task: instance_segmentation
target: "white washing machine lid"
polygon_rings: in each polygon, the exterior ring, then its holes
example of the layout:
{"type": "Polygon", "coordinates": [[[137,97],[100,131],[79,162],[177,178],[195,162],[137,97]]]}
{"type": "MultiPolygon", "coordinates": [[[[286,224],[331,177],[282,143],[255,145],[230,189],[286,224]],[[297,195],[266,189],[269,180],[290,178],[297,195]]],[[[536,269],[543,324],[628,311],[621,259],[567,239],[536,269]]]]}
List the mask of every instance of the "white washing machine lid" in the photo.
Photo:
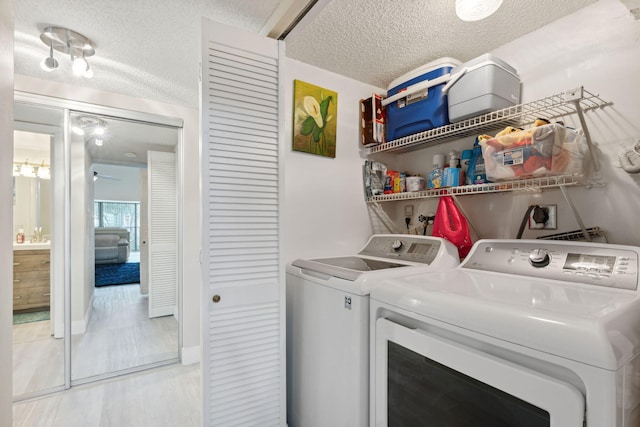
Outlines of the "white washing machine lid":
{"type": "Polygon", "coordinates": [[[351,281],[355,281],[364,273],[410,266],[411,265],[420,265],[416,263],[406,263],[390,262],[389,260],[372,258],[357,256],[349,256],[345,257],[325,258],[307,260],[303,259],[299,259],[292,262],[293,266],[305,269],[351,281]]]}
{"type": "MultiPolygon", "coordinates": [[[[372,299],[420,316],[441,321],[501,340],[608,370],[616,370],[640,351],[640,301],[637,290],[622,289],[572,282],[510,274],[464,267],[474,260],[473,250],[463,265],[451,271],[426,275],[412,274],[386,280],[371,292],[372,299]]],[[[473,247],[480,246],[484,255],[496,249],[494,245],[482,245],[480,241],[473,247]]],[[[598,248],[600,253],[606,253],[606,248],[598,248]]],[[[560,247],[552,246],[557,253],[560,247]]],[[[538,240],[536,246],[542,245],[538,240]]],[[[504,264],[508,265],[508,257],[504,264]]]]}
{"type": "Polygon", "coordinates": [[[287,273],[313,278],[315,282],[359,295],[367,295],[372,287],[383,278],[398,275],[408,274],[410,268],[425,272],[451,269],[459,265],[459,260],[457,248],[449,242],[441,238],[429,236],[401,235],[373,235],[364,247],[358,254],[351,256],[309,259],[298,259],[292,262],[287,268],[287,273]]]}

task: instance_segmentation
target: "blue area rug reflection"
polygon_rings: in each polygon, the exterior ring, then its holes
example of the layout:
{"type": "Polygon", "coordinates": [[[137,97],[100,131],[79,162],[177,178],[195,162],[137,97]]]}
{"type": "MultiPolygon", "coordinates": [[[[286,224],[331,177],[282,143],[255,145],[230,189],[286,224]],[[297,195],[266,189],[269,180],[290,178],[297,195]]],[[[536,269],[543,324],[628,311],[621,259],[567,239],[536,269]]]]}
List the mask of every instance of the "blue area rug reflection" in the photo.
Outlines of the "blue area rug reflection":
{"type": "Polygon", "coordinates": [[[140,283],[140,266],[139,262],[128,262],[130,263],[114,264],[99,264],[95,265],[95,287],[103,286],[136,283],[140,283]]]}

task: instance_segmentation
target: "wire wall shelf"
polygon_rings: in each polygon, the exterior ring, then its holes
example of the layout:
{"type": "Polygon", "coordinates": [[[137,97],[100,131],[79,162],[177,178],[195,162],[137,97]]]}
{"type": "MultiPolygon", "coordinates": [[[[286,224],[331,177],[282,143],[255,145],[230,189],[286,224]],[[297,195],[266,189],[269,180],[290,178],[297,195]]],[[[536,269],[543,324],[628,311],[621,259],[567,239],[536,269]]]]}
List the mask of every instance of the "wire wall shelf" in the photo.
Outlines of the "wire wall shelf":
{"type": "Polygon", "coordinates": [[[582,87],[578,87],[549,97],[499,110],[463,121],[447,125],[387,142],[376,146],[365,148],[365,154],[369,155],[384,152],[406,152],[468,136],[475,136],[480,133],[500,130],[506,126],[523,126],[533,123],[537,118],[556,119],[573,114],[578,114],[582,119],[582,113],[612,105],[612,103],[604,101],[596,94],[591,93],[582,87]]]}
{"type": "Polygon", "coordinates": [[[572,186],[580,186],[593,187],[606,185],[602,182],[597,180],[574,176],[550,176],[510,181],[506,181],[493,183],[470,185],[433,189],[415,192],[408,192],[378,195],[367,198],[367,202],[378,202],[408,200],[432,198],[436,198],[447,195],[451,195],[455,196],[493,193],[500,192],[539,192],[544,189],[548,189],[572,186]]]}

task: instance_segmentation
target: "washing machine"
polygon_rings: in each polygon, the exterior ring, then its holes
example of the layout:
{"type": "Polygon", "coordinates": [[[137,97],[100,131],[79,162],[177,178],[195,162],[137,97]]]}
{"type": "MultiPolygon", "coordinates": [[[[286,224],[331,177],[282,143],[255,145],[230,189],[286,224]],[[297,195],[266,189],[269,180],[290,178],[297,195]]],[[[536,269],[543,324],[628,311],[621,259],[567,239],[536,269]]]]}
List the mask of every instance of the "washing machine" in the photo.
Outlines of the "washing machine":
{"type": "Polygon", "coordinates": [[[459,267],[442,273],[426,275],[410,275],[385,280],[371,291],[371,417],[373,426],[418,426],[446,427],[458,425],[528,427],[640,427],[640,299],[638,293],[639,247],[588,243],[533,240],[479,240],[459,267]]]}
{"type": "Polygon", "coordinates": [[[397,235],[373,235],[361,251],[352,256],[314,259],[298,259],[287,266],[287,343],[288,425],[292,427],[365,427],[369,425],[368,397],[369,389],[369,294],[372,286],[384,277],[393,277],[415,271],[423,274],[453,268],[459,264],[458,252],[455,246],[443,239],[429,236],[397,235]]]}

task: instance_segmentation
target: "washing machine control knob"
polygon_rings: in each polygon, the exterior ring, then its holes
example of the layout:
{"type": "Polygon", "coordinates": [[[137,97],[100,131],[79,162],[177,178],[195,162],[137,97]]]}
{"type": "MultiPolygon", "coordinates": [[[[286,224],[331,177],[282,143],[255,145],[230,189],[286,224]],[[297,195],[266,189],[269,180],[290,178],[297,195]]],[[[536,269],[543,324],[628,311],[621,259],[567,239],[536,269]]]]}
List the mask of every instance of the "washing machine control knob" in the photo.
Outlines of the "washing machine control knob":
{"type": "Polygon", "coordinates": [[[529,255],[529,263],[534,267],[539,268],[547,266],[551,262],[551,258],[549,254],[545,249],[538,248],[531,251],[529,255]]]}
{"type": "Polygon", "coordinates": [[[392,249],[396,251],[400,249],[403,245],[403,242],[400,240],[394,240],[391,245],[392,249]]]}

